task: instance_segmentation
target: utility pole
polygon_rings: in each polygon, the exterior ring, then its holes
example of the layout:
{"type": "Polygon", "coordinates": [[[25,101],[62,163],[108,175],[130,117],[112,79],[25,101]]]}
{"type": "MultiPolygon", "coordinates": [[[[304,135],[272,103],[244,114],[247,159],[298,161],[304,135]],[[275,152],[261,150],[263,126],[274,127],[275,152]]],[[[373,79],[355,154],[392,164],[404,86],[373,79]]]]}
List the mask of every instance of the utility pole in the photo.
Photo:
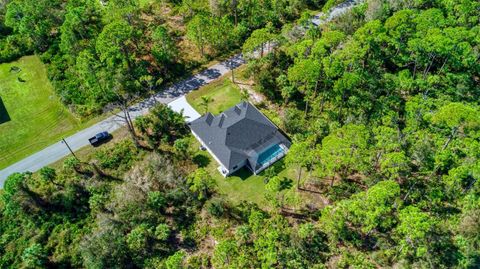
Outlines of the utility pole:
{"type": "Polygon", "coordinates": [[[80,161],[76,156],[68,144],[64,138],[62,138],[62,143],[64,143],[70,152],[77,161],[80,161]]]}

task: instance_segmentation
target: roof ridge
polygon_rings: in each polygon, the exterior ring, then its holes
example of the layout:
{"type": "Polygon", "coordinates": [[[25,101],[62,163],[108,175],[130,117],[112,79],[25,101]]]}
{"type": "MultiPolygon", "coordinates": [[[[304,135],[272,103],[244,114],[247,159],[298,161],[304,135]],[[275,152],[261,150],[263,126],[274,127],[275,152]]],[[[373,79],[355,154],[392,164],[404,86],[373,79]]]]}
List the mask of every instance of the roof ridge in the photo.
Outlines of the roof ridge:
{"type": "Polygon", "coordinates": [[[252,105],[253,104],[248,103],[249,105],[245,111],[244,119],[249,119],[263,125],[267,126],[272,127],[272,123],[269,118],[262,113],[259,109],[252,105]],[[247,113],[250,111],[254,111],[254,113],[256,113],[261,117],[259,118],[255,117],[254,119],[247,117],[247,113]],[[261,121],[260,118],[266,118],[269,124],[267,124],[261,121]],[[248,108],[250,107],[251,109],[249,110],[248,108]]]}
{"type": "MultiPolygon", "coordinates": [[[[246,117],[241,120],[243,121],[250,121],[257,124],[262,126],[266,126],[270,128],[277,128],[271,125],[266,124],[256,120],[248,118],[246,118],[246,117]]],[[[236,125],[241,123],[241,121],[238,121],[228,126],[227,129],[228,129],[236,125]]]]}

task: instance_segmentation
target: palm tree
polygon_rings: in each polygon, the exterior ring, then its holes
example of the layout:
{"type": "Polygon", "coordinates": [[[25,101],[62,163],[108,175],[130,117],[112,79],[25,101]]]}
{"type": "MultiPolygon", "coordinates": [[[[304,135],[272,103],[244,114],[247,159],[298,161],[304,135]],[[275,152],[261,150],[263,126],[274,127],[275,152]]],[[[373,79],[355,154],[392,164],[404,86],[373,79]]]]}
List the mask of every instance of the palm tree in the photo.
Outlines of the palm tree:
{"type": "Polygon", "coordinates": [[[250,96],[249,92],[245,89],[241,90],[241,100],[244,101],[248,101],[250,96]]]}
{"type": "Polygon", "coordinates": [[[201,99],[202,102],[201,105],[202,106],[204,110],[204,114],[206,114],[208,111],[209,104],[213,101],[212,100],[210,97],[206,96],[202,96],[201,99]]]}

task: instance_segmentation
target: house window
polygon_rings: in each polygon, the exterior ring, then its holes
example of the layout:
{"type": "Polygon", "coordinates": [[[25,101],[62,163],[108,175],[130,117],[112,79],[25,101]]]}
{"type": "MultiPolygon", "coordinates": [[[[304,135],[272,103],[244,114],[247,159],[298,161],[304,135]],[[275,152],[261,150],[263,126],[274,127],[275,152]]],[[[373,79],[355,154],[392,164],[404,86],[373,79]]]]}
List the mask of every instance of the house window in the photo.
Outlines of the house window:
{"type": "Polygon", "coordinates": [[[233,170],[237,169],[238,165],[237,165],[233,167],[233,170]]]}

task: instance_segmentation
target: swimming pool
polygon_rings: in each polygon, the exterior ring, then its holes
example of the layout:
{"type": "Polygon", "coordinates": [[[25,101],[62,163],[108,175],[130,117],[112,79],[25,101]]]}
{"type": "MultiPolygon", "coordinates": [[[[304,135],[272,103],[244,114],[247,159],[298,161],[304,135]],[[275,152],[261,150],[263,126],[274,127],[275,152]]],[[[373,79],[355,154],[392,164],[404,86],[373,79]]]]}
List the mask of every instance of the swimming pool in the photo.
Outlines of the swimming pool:
{"type": "Polygon", "coordinates": [[[275,144],[275,145],[266,150],[265,152],[261,153],[259,157],[258,158],[257,163],[259,166],[263,166],[263,165],[276,157],[284,152],[284,150],[277,144],[275,144]]]}

